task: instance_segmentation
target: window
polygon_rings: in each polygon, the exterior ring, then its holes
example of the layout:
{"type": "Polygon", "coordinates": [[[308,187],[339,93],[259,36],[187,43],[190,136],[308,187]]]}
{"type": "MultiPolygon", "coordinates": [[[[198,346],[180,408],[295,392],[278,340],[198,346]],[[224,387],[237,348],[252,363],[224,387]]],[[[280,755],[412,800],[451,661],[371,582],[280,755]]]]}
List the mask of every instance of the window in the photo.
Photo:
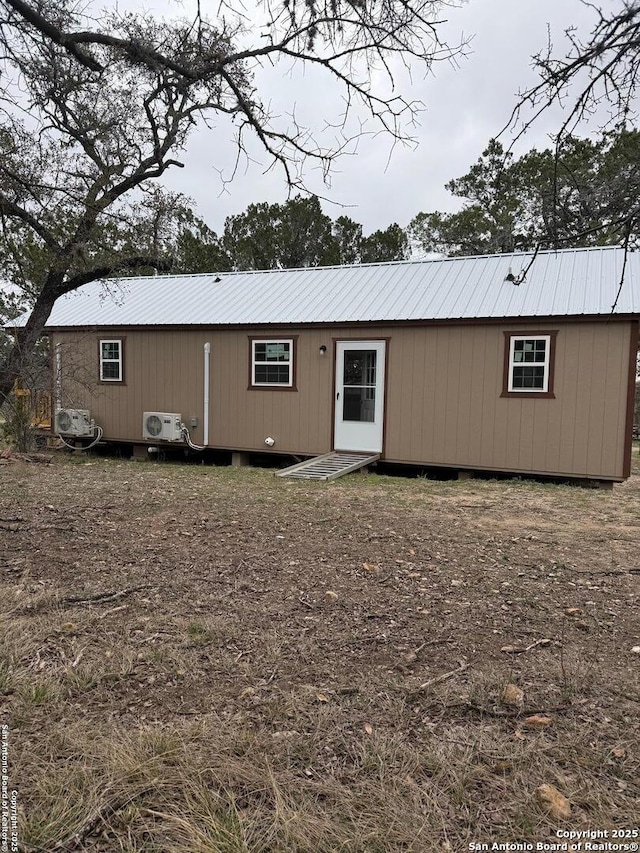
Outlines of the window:
{"type": "Polygon", "coordinates": [[[553,374],[556,331],[543,334],[532,332],[521,333],[505,332],[505,365],[502,396],[536,396],[553,397],[553,374]]]}
{"type": "Polygon", "coordinates": [[[251,364],[250,387],[269,387],[289,389],[294,389],[294,347],[295,339],[250,339],[251,347],[251,364]]]}
{"type": "Polygon", "coordinates": [[[100,380],[103,382],[123,382],[123,339],[111,339],[109,340],[99,340],[99,346],[100,368],[100,380]]]}
{"type": "Polygon", "coordinates": [[[376,369],[377,350],[344,350],[343,387],[343,421],[369,422],[373,423],[375,418],[376,369]]]}

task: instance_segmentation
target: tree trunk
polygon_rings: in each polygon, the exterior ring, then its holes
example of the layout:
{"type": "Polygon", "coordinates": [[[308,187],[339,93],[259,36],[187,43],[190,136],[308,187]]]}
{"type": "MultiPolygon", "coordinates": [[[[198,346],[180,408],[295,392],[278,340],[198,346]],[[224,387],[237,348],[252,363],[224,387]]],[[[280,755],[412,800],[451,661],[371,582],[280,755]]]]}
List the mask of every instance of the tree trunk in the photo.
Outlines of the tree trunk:
{"type": "Polygon", "coordinates": [[[54,278],[50,276],[37,300],[25,326],[16,330],[14,343],[4,363],[0,364],[0,406],[2,406],[13,391],[15,381],[25,374],[31,362],[36,345],[42,334],[55,302],[59,275],[54,278]]]}

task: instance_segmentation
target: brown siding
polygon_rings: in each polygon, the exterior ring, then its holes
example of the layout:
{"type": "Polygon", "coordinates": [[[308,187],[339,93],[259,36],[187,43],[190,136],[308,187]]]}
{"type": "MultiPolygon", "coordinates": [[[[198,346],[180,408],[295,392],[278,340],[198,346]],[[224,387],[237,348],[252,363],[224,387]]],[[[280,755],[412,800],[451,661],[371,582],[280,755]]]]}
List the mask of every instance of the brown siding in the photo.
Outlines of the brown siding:
{"type": "MultiPolygon", "coordinates": [[[[262,330],[126,330],[126,386],[99,386],[96,339],[108,333],[56,334],[53,341],[62,341],[64,406],[88,407],[110,440],[141,441],[143,411],[181,412],[186,422],[195,415],[200,425],[191,431],[195,443],[203,440],[203,346],[211,342],[211,369],[209,446],[222,448],[264,450],[267,435],[276,439],[274,451],[305,454],[321,453],[331,449],[333,410],[332,389],[333,373],[332,338],[388,339],[385,458],[396,461],[484,469],[617,478],[624,477],[625,427],[632,322],[526,323],[522,329],[545,331],[557,329],[554,399],[501,398],[504,360],[504,331],[518,329],[511,320],[506,325],[386,326],[365,329],[336,327],[297,329],[297,391],[286,392],[247,388],[249,338],[262,330]],[[324,356],[318,351],[322,343],[328,348],[324,356]]],[[[270,328],[268,334],[289,337],[295,332],[270,328]]]]}
{"type": "Polygon", "coordinates": [[[586,323],[539,325],[527,323],[526,329],[544,331],[559,329],[556,346],[554,399],[501,398],[504,351],[503,331],[514,327],[478,326],[405,328],[392,330],[388,412],[409,411],[405,401],[410,386],[420,386],[415,398],[423,402],[411,411],[411,418],[395,417],[388,419],[385,457],[391,460],[523,472],[566,474],[579,477],[623,477],[625,401],[627,395],[630,323],[586,323]],[[412,381],[399,373],[413,370],[412,381]]]}

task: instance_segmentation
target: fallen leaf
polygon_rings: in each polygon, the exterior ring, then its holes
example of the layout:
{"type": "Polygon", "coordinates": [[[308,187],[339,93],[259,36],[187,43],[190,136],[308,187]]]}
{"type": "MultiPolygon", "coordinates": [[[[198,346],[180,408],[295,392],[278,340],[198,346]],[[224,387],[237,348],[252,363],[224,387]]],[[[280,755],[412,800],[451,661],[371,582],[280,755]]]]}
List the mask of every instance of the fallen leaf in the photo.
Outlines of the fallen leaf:
{"type": "Polygon", "coordinates": [[[575,627],[585,632],[589,632],[590,628],[589,624],[583,620],[580,620],[575,622],[575,627]]]}
{"type": "Polygon", "coordinates": [[[501,702],[506,705],[519,708],[522,707],[524,700],[524,694],[523,690],[513,683],[508,683],[504,689],[501,698],[501,702]]]}
{"type": "Polygon", "coordinates": [[[319,702],[323,703],[327,703],[329,700],[327,696],[323,693],[316,693],[316,698],[319,702]]]}
{"type": "Polygon", "coordinates": [[[331,590],[328,590],[325,594],[325,598],[326,598],[332,601],[336,601],[338,599],[338,595],[335,591],[331,590]]]}
{"type": "Polygon", "coordinates": [[[631,648],[631,652],[635,654],[640,654],[640,646],[635,646],[631,648]]]}
{"type": "Polygon", "coordinates": [[[416,661],[417,659],[417,655],[415,651],[408,651],[403,657],[405,662],[408,663],[412,663],[416,661]]]}
{"type": "Polygon", "coordinates": [[[534,791],[537,802],[541,805],[550,813],[553,818],[560,819],[568,819],[571,815],[571,809],[569,801],[565,796],[552,785],[548,784],[543,784],[534,791]]]}
{"type": "Polygon", "coordinates": [[[523,722],[524,727],[537,729],[547,727],[553,723],[553,719],[548,716],[536,714],[525,718],[523,722]]]}
{"type": "Polygon", "coordinates": [[[255,694],[255,689],[251,687],[247,687],[243,689],[239,695],[239,698],[243,699],[251,696],[255,694]]]}
{"type": "Polygon", "coordinates": [[[494,771],[496,772],[505,773],[509,772],[513,769],[513,765],[511,761],[505,760],[498,760],[494,766],[494,771]]]}
{"type": "Polygon", "coordinates": [[[362,565],[365,571],[372,572],[377,572],[380,570],[378,565],[365,562],[362,565]]]}
{"type": "Polygon", "coordinates": [[[372,735],[373,729],[372,725],[371,724],[367,722],[368,723],[364,723],[363,728],[365,732],[369,735],[372,735]]]}
{"type": "Polygon", "coordinates": [[[502,647],[500,651],[504,653],[518,653],[522,651],[521,649],[515,646],[511,645],[507,645],[502,647]]]}
{"type": "Polygon", "coordinates": [[[617,758],[624,758],[626,755],[626,749],[623,747],[617,747],[612,749],[612,755],[617,758]]]}
{"type": "Polygon", "coordinates": [[[565,615],[570,616],[578,615],[582,613],[582,609],[575,607],[568,607],[570,608],[565,608],[564,613],[565,615]]]}

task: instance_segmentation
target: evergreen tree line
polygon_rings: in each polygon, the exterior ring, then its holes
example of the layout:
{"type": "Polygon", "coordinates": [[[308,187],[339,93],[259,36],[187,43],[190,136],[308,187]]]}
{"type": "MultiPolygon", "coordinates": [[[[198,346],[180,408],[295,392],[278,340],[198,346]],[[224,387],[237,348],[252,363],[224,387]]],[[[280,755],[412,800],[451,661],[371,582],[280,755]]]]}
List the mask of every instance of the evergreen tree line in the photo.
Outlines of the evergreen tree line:
{"type": "Polygon", "coordinates": [[[177,232],[174,245],[166,247],[173,256],[172,272],[191,273],[217,271],[292,268],[400,260],[407,258],[409,253],[409,240],[406,231],[394,223],[387,228],[365,236],[361,225],[346,216],[341,216],[334,220],[324,213],[316,196],[305,197],[298,195],[282,204],[261,202],[249,205],[245,212],[226,219],[223,235],[219,236],[200,219],[193,217],[177,232]]]}
{"type": "Polygon", "coordinates": [[[634,248],[638,238],[638,220],[640,216],[640,132],[619,127],[594,139],[567,135],[555,149],[532,150],[517,158],[498,141],[492,139],[468,173],[447,183],[445,188],[463,204],[455,213],[419,212],[404,229],[395,223],[365,237],[362,226],[344,214],[334,220],[323,212],[318,198],[297,196],[282,204],[251,203],[244,213],[227,218],[221,238],[194,215],[179,229],[169,250],[173,254],[173,272],[192,272],[289,268],[402,260],[417,252],[435,252],[450,256],[511,252],[521,250],[608,245],[627,245],[634,248]]]}

